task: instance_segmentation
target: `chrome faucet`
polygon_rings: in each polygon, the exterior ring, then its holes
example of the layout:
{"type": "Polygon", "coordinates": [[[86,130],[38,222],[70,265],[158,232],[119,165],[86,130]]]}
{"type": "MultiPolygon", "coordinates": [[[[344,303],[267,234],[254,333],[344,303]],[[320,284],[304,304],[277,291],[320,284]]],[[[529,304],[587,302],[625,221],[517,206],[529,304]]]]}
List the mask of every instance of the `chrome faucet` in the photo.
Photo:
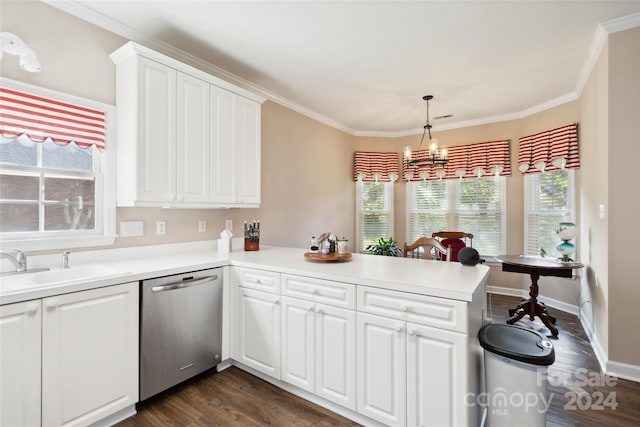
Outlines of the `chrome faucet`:
{"type": "Polygon", "coordinates": [[[64,251],[62,255],[62,263],[61,268],[64,269],[68,269],[70,268],[69,263],[69,259],[70,251],[64,251]]]}
{"type": "Polygon", "coordinates": [[[27,259],[26,254],[22,251],[17,249],[13,249],[16,253],[15,257],[10,254],[11,253],[5,252],[0,252],[0,257],[6,258],[13,263],[16,267],[16,272],[23,272],[27,270],[27,259]]]}

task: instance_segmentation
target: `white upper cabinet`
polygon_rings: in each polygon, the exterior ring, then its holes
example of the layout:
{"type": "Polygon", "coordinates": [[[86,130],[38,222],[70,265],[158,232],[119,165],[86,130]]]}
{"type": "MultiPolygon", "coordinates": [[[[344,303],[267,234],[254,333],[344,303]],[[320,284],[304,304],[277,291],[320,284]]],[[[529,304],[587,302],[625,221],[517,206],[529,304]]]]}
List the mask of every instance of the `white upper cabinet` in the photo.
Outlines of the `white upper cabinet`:
{"type": "Polygon", "coordinates": [[[117,130],[118,206],[149,206],[195,208],[238,207],[258,207],[260,203],[260,180],[261,104],[264,99],[211,75],[139,45],[129,42],[110,55],[116,66],[117,130]]]}
{"type": "Polygon", "coordinates": [[[209,100],[210,94],[210,84],[204,81],[183,73],[177,73],[177,142],[181,148],[177,152],[177,203],[205,203],[210,201],[210,179],[205,179],[211,169],[210,146],[210,125],[211,121],[209,100]]]}

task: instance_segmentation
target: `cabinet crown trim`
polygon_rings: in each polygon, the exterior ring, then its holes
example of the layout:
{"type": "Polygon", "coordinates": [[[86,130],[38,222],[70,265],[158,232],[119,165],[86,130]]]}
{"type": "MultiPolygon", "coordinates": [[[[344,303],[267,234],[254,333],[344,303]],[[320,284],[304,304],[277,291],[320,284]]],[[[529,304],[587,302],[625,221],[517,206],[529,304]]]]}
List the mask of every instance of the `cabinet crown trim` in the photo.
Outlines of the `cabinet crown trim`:
{"type": "Polygon", "coordinates": [[[160,63],[210,83],[216,86],[223,88],[243,97],[253,100],[261,104],[265,102],[266,98],[260,96],[192,66],[132,41],[130,41],[125,44],[110,54],[109,56],[113,63],[117,65],[136,55],[142,56],[160,63]]]}

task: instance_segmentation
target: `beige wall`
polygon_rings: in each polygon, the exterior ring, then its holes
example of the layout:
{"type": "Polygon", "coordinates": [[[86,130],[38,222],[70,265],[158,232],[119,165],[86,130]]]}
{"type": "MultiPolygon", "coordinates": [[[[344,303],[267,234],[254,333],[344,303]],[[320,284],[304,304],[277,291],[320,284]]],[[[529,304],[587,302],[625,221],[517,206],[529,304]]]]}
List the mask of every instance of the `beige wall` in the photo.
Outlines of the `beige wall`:
{"type": "Polygon", "coordinates": [[[640,28],[612,34],[609,41],[608,143],[608,213],[608,254],[609,332],[608,351],[609,359],[636,365],[640,365],[640,339],[637,332],[637,327],[640,323],[636,314],[640,305],[640,278],[637,267],[640,238],[640,28]]]}
{"type": "MultiPolygon", "coordinates": [[[[633,308],[640,304],[638,280],[631,272],[635,244],[639,241],[638,194],[634,189],[640,188],[638,142],[638,99],[627,95],[638,92],[637,29],[612,36],[609,45],[605,48],[581,99],[523,119],[434,133],[442,145],[456,145],[500,139],[511,139],[513,177],[507,178],[507,253],[520,253],[523,248],[523,179],[516,167],[518,137],[576,121],[580,121],[582,170],[578,172],[580,216],[576,219],[580,227],[578,242],[579,258],[588,264],[582,282],[584,307],[606,352],[616,360],[640,365],[639,340],[631,340],[627,325],[637,324],[633,308]],[[598,219],[599,203],[607,204],[607,220],[598,219]],[[614,303],[623,310],[607,310],[614,303]],[[629,238],[630,230],[635,230],[637,238],[629,238]],[[609,168],[607,158],[614,162],[609,168]],[[631,187],[630,178],[637,184],[631,187]]],[[[234,219],[234,235],[240,236],[243,220],[261,219],[263,226],[262,244],[304,247],[311,235],[333,230],[352,239],[355,234],[355,193],[352,177],[352,152],[358,150],[402,151],[405,145],[417,145],[420,135],[401,138],[375,138],[353,137],[267,100],[262,109],[262,203],[259,209],[200,210],[175,210],[144,208],[119,208],[118,220],[145,220],[145,238],[118,238],[115,247],[214,239],[223,228],[225,218],[234,219]],[[157,220],[167,221],[167,235],[157,237],[153,231],[157,220]],[[200,218],[208,221],[208,232],[197,233],[197,222],[200,218]]],[[[107,56],[127,40],[36,1],[6,2],[1,4],[0,23],[2,30],[16,33],[37,52],[43,67],[43,72],[32,74],[19,71],[16,59],[6,55],[2,62],[2,76],[111,104],[115,103],[115,68],[107,56]]],[[[544,278],[541,282],[541,294],[571,304],[577,302],[577,282],[544,278]]],[[[522,290],[528,288],[528,278],[514,273],[502,273],[494,266],[490,279],[492,285],[522,290]]],[[[404,183],[396,185],[395,238],[404,241],[405,232],[404,183]]]]}
{"type": "Polygon", "coordinates": [[[606,350],[608,338],[608,221],[599,218],[599,205],[603,204],[609,210],[608,195],[608,101],[608,43],[603,49],[599,58],[584,89],[580,102],[581,106],[580,123],[580,153],[582,169],[589,172],[582,175],[582,193],[579,208],[580,212],[578,249],[581,254],[581,259],[585,264],[581,286],[581,313],[592,327],[600,345],[606,350]]]}

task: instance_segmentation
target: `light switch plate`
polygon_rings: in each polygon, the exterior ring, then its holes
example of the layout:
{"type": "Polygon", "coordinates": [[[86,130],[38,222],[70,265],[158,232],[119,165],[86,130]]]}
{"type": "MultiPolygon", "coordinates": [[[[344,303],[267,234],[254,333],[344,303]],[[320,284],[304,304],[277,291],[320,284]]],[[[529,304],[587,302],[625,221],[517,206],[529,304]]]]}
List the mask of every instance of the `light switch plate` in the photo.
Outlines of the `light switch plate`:
{"type": "Polygon", "coordinates": [[[120,237],[135,237],[144,235],[144,221],[120,221],[120,237]]]}
{"type": "Polygon", "coordinates": [[[604,204],[600,204],[599,207],[599,218],[601,219],[605,219],[605,206],[604,204]]]}

